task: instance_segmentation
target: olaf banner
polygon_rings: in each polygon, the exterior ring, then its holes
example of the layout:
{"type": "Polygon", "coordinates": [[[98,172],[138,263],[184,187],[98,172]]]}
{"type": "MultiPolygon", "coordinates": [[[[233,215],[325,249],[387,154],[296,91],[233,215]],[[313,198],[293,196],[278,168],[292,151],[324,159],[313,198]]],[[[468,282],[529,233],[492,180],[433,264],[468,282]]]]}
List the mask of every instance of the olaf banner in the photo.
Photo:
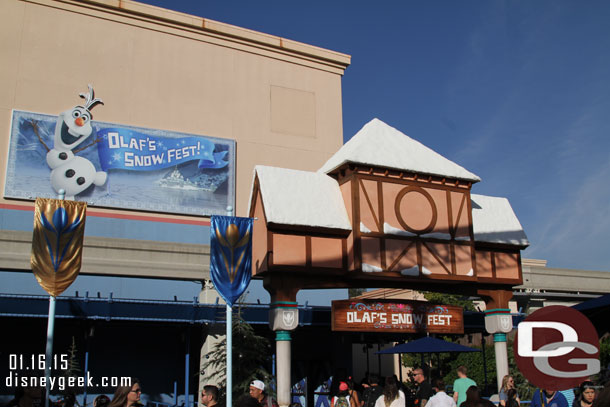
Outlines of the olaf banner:
{"type": "Polygon", "coordinates": [[[86,202],[90,205],[114,208],[193,215],[206,215],[225,214],[227,206],[234,206],[235,186],[235,141],[189,134],[92,121],[91,109],[102,101],[93,96],[93,89],[89,87],[89,92],[81,95],[86,102],[65,111],[58,116],[14,110],[12,114],[11,133],[4,196],[10,198],[33,200],[37,197],[56,198],[61,188],[65,191],[66,199],[86,202]]]}

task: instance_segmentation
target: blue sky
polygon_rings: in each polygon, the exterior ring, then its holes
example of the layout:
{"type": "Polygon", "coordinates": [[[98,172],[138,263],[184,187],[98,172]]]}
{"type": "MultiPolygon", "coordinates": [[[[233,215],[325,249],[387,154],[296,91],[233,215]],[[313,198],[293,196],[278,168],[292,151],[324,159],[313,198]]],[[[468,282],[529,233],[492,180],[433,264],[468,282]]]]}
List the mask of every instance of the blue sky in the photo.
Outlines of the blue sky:
{"type": "Polygon", "coordinates": [[[377,117],[480,176],[483,181],[472,188],[474,193],[508,197],[531,242],[523,257],[546,259],[552,267],[610,270],[607,238],[610,233],[610,46],[610,3],[602,1],[579,2],[575,1],[380,1],[231,1],[144,0],[144,2],[349,54],[353,59],[343,78],[343,104],[344,136],[345,142],[371,119],[377,117]]]}

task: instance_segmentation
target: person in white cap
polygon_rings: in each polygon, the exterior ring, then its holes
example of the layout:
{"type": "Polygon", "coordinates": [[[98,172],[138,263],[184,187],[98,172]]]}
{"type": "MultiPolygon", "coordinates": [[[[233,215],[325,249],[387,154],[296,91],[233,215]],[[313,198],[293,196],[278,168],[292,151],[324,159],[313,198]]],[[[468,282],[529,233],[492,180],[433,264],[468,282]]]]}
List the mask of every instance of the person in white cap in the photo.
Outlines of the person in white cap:
{"type": "Polygon", "coordinates": [[[254,380],[250,383],[249,392],[250,396],[254,398],[259,402],[262,407],[279,407],[279,406],[276,400],[270,397],[265,393],[264,388],[265,390],[265,385],[262,381],[258,380],[254,380]]]}

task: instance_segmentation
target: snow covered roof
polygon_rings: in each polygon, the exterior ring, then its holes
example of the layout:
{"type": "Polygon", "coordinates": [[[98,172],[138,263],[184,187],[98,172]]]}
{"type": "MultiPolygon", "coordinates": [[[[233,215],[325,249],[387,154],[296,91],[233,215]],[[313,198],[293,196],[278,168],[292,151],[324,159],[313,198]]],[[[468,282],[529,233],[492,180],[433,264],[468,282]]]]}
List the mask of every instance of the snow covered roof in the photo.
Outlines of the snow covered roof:
{"type": "Polygon", "coordinates": [[[339,186],[336,180],[325,174],[317,172],[310,172],[266,166],[256,166],[254,172],[258,179],[267,222],[286,225],[294,225],[318,227],[351,231],[351,225],[339,186]]]}
{"type": "Polygon", "coordinates": [[[474,238],[476,242],[482,242],[499,243],[523,246],[528,246],[529,242],[525,233],[509,202],[506,198],[471,194],[474,238]]]}
{"type": "Polygon", "coordinates": [[[364,164],[374,166],[460,179],[475,182],[481,181],[479,177],[394,128],[376,118],[369,122],[355,135],[346,143],[320,168],[319,172],[328,173],[346,163],[364,164]]]}
{"type": "MultiPolygon", "coordinates": [[[[264,166],[255,166],[254,177],[258,177],[260,191],[268,223],[336,229],[348,231],[352,229],[343,198],[337,181],[324,173],[303,171],[264,166]]],[[[525,233],[508,200],[504,198],[471,194],[474,237],[475,241],[523,246],[528,246],[529,242],[525,233]]]]}

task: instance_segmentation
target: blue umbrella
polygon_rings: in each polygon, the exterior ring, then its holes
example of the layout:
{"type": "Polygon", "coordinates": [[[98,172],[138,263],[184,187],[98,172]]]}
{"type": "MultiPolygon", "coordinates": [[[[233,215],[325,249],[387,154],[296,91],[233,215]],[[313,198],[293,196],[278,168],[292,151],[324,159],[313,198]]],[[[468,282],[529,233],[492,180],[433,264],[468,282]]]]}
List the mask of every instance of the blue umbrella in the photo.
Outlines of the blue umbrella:
{"type": "MultiPolygon", "coordinates": [[[[378,354],[422,353],[422,366],[424,363],[424,353],[466,352],[477,352],[481,350],[465,346],[431,337],[425,337],[406,343],[400,344],[391,348],[376,352],[378,354]]],[[[400,379],[402,382],[402,368],[399,369],[400,375],[400,379]]],[[[488,382],[486,378],[484,382],[488,382]]]]}
{"type": "Polygon", "coordinates": [[[377,352],[377,354],[416,353],[433,353],[456,352],[477,352],[481,350],[430,337],[425,337],[420,339],[401,344],[391,348],[377,352]]]}

